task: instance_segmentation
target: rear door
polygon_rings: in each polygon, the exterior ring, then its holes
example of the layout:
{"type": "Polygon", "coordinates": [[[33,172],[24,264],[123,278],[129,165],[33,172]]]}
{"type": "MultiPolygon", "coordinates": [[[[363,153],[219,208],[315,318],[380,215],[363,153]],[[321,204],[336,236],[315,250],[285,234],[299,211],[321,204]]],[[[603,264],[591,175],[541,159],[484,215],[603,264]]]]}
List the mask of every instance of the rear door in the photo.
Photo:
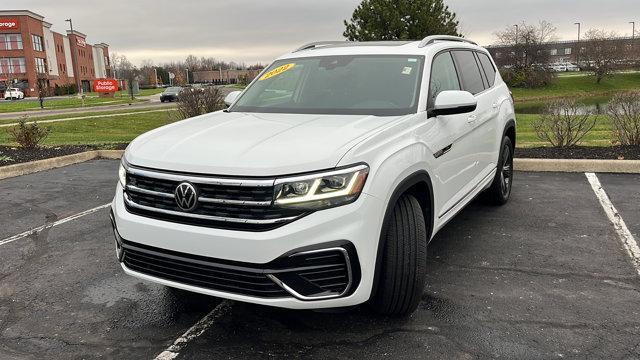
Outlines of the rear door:
{"type": "Polygon", "coordinates": [[[467,123],[470,133],[465,144],[470,157],[473,157],[475,177],[471,182],[467,191],[473,191],[475,186],[491,173],[492,169],[488,161],[491,157],[495,141],[495,121],[491,121],[494,117],[493,96],[491,92],[491,88],[479,62],[475,51],[469,50],[457,50],[452,52],[461,77],[463,89],[473,94],[477,101],[477,108],[473,113],[469,114],[467,123]]]}
{"type": "Polygon", "coordinates": [[[509,94],[502,89],[495,86],[495,82],[497,70],[487,54],[480,52],[476,52],[475,54],[485,79],[487,89],[478,96],[479,109],[482,102],[482,113],[478,115],[476,126],[476,138],[478,142],[479,159],[480,165],[484,172],[491,172],[497,165],[498,154],[501,144],[496,143],[496,134],[503,131],[498,127],[502,125],[499,117],[501,104],[509,99],[509,94]]]}
{"type": "MultiPolygon", "coordinates": [[[[433,127],[426,133],[421,135],[432,150],[436,162],[435,177],[434,181],[437,181],[439,217],[443,217],[464,198],[464,190],[467,186],[476,176],[476,161],[471,149],[469,137],[473,128],[468,124],[471,113],[454,115],[440,116],[433,118],[433,127]]],[[[462,84],[451,53],[447,51],[435,56],[432,63],[429,81],[429,93],[427,103],[427,109],[432,109],[438,94],[443,91],[450,90],[462,90],[462,84]]]]}

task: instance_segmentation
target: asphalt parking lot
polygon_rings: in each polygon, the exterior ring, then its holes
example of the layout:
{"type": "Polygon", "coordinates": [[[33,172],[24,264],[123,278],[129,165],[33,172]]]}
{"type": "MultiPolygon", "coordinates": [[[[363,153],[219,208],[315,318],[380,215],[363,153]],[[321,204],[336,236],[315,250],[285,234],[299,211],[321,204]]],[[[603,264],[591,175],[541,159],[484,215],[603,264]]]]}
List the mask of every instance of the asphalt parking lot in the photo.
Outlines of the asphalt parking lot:
{"type": "MultiPolygon", "coordinates": [[[[429,247],[427,287],[418,311],[410,318],[398,319],[376,316],[363,307],[342,311],[320,312],[277,309],[176,292],[124,275],[116,261],[106,205],[110,202],[115,187],[118,161],[96,160],[85,163],[0,181],[0,359],[66,359],[85,358],[152,359],[168,349],[163,358],[194,359],[266,359],[281,358],[360,359],[381,358],[400,359],[435,358],[449,359],[502,358],[515,359],[586,358],[640,359],[640,276],[611,221],[607,217],[585,174],[535,173],[516,173],[512,202],[498,209],[475,201],[440,232],[429,247]],[[39,226],[42,231],[28,233],[39,226]]],[[[640,239],[640,175],[596,175],[636,242],[640,239]]]]}

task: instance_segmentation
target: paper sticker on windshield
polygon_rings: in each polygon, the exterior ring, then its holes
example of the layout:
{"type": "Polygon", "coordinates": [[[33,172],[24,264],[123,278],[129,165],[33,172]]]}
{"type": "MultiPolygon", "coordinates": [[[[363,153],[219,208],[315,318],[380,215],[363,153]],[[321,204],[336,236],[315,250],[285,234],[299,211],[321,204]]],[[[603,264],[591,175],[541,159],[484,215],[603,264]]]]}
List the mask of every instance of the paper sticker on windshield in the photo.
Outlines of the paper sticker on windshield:
{"type": "Polygon", "coordinates": [[[290,63],[278,67],[266,73],[262,76],[259,79],[259,81],[265,80],[275,76],[279,75],[284,72],[289,70],[295,66],[295,63],[290,63]]]}
{"type": "Polygon", "coordinates": [[[412,71],[412,67],[404,67],[403,72],[402,70],[402,74],[406,75],[410,75],[412,71]]]}
{"type": "Polygon", "coordinates": [[[408,62],[417,62],[417,59],[415,58],[410,58],[409,57],[408,62]]]}

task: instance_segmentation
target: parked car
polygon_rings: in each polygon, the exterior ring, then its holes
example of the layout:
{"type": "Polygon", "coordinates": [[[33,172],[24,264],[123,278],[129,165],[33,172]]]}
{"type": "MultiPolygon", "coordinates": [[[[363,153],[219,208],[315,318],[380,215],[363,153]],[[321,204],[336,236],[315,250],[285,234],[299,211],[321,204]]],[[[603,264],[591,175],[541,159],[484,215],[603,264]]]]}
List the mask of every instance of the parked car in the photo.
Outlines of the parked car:
{"type": "Polygon", "coordinates": [[[17,100],[24,99],[24,94],[20,89],[16,88],[7,88],[4,93],[4,99],[7,100],[17,100]]]}
{"type": "Polygon", "coordinates": [[[481,194],[490,204],[503,205],[509,200],[513,182],[513,153],[516,140],[514,103],[488,52],[469,40],[447,36],[432,36],[416,42],[386,42],[367,44],[348,42],[324,42],[308,44],[276,60],[244,92],[231,92],[225,99],[229,109],[184,120],[141,135],[127,147],[119,169],[119,181],[111,209],[117,258],[125,273],[174,288],[246,302],[295,309],[347,307],[367,302],[382,314],[408,314],[416,309],[424,289],[427,245],[434,235],[472,200],[481,194]]]}
{"type": "Polygon", "coordinates": [[[183,88],[181,87],[168,87],[161,93],[160,97],[160,101],[162,102],[169,101],[169,102],[176,101],[179,95],[183,90],[183,88]]]}

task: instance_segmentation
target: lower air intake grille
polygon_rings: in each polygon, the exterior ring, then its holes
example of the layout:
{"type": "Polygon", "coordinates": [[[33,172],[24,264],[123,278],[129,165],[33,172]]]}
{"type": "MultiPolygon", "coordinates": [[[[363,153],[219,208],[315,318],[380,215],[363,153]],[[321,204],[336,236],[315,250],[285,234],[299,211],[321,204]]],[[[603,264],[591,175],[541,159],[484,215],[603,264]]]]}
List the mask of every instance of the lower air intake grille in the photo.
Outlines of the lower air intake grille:
{"type": "Polygon", "coordinates": [[[288,293],[264,274],[262,269],[254,267],[250,264],[223,261],[181,253],[126,242],[123,244],[124,252],[123,263],[129,269],[155,277],[202,288],[264,298],[291,297],[288,293]]]}

